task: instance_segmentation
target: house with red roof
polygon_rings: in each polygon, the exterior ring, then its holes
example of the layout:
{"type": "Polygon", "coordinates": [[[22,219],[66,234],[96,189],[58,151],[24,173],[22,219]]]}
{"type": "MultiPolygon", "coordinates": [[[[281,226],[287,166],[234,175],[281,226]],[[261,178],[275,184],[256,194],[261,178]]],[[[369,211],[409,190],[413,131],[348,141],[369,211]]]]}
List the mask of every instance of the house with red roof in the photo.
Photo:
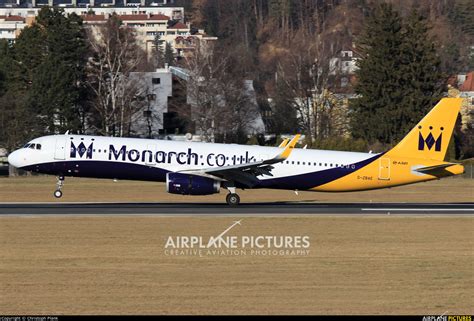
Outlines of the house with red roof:
{"type": "MultiPolygon", "coordinates": [[[[150,58],[155,48],[155,39],[158,35],[163,42],[163,47],[168,42],[178,58],[190,55],[198,46],[203,45],[205,46],[212,42],[216,41],[217,37],[208,37],[201,29],[194,33],[190,23],[186,24],[180,21],[173,20],[168,16],[161,14],[145,14],[138,13],[134,14],[117,14],[117,16],[122,22],[125,27],[133,28],[139,41],[150,58]]],[[[87,14],[82,16],[85,23],[91,27],[98,26],[105,23],[109,19],[111,15],[101,15],[87,14]]]]}
{"type": "Polygon", "coordinates": [[[16,38],[27,25],[24,17],[13,15],[0,15],[0,39],[5,39],[11,42],[13,42],[16,38]]]}
{"type": "MultiPolygon", "coordinates": [[[[184,8],[175,6],[167,6],[169,0],[160,0],[160,5],[154,5],[147,2],[145,7],[142,0],[128,3],[126,0],[114,0],[102,1],[90,0],[89,4],[82,2],[78,5],[77,0],[72,0],[71,4],[65,3],[61,7],[66,15],[74,13],[84,18],[86,24],[97,25],[105,23],[112,14],[122,16],[124,20],[131,24],[135,23],[139,24],[143,21],[146,21],[148,27],[153,27],[153,24],[162,24],[165,30],[168,25],[168,21],[180,22],[184,22],[184,8]]],[[[49,2],[51,4],[58,5],[57,0],[45,0],[40,3],[33,0],[30,7],[22,6],[2,7],[0,4],[0,39],[6,39],[13,42],[25,26],[32,24],[44,4],[49,2]]]]}

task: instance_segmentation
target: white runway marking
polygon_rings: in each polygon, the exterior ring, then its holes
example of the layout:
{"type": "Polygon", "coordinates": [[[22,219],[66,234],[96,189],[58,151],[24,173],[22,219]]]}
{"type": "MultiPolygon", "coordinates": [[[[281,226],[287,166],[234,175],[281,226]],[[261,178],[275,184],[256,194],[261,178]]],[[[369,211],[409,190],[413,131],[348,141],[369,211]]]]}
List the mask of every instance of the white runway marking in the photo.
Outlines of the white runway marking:
{"type": "Polygon", "coordinates": [[[444,209],[424,208],[363,208],[360,210],[365,211],[404,211],[402,212],[411,211],[436,211],[440,212],[445,211],[465,211],[469,212],[469,211],[474,213],[474,209],[458,209],[448,208],[444,209]]]}

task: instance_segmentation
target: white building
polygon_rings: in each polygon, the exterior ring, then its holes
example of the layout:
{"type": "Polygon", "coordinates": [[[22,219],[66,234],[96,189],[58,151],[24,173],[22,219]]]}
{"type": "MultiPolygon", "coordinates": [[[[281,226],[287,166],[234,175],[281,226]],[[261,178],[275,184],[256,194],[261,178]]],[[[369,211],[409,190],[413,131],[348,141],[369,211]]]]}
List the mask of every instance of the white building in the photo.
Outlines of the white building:
{"type": "Polygon", "coordinates": [[[330,70],[330,74],[333,75],[339,74],[342,75],[349,75],[353,74],[357,69],[356,63],[358,59],[356,56],[354,51],[350,49],[351,50],[342,50],[338,56],[331,58],[329,64],[330,70]]]}
{"type": "MultiPolygon", "coordinates": [[[[103,2],[98,6],[90,6],[88,1],[85,6],[80,6],[85,3],[77,3],[77,6],[64,6],[60,5],[66,14],[76,13],[81,16],[86,25],[95,26],[103,24],[114,14],[122,21],[124,25],[135,29],[139,43],[150,58],[155,47],[154,42],[156,35],[160,35],[163,42],[163,50],[166,43],[169,43],[176,56],[185,57],[192,53],[199,46],[205,48],[213,45],[217,38],[205,35],[204,31],[192,29],[190,24],[184,24],[184,7],[171,7],[155,6],[141,7],[139,1],[132,6],[121,7],[113,6],[105,6],[103,2]]],[[[13,42],[24,27],[32,24],[41,7],[38,2],[36,7],[0,7],[0,39],[8,39],[13,42]]],[[[167,0],[161,0],[160,5],[166,4],[167,0]]],[[[128,5],[133,3],[122,0],[128,5]]]]}
{"type": "Polygon", "coordinates": [[[466,74],[465,78],[459,89],[461,94],[458,96],[464,99],[463,104],[461,108],[461,113],[463,120],[463,129],[466,128],[467,124],[473,124],[474,120],[474,71],[473,71],[466,74]]]}
{"type": "Polygon", "coordinates": [[[0,39],[6,39],[12,43],[18,36],[25,27],[26,25],[25,18],[18,16],[4,16],[0,15],[0,39]]]}
{"type": "Polygon", "coordinates": [[[172,75],[168,67],[164,67],[153,72],[134,72],[130,73],[130,77],[137,85],[141,90],[138,96],[140,96],[138,99],[144,100],[145,106],[142,113],[136,115],[132,122],[132,130],[135,135],[143,137],[156,137],[163,128],[164,117],[164,113],[168,112],[168,98],[172,96],[172,75]]]}
{"type": "MultiPolygon", "coordinates": [[[[63,9],[66,14],[76,13],[78,15],[84,15],[92,12],[97,15],[113,15],[111,14],[124,15],[140,14],[151,15],[165,15],[171,18],[171,19],[183,22],[184,20],[184,7],[145,6],[141,6],[140,1],[136,3],[127,3],[127,6],[113,6],[111,1],[110,6],[103,3],[100,5],[95,6],[88,3],[79,3],[78,6],[56,5],[63,9]]],[[[19,16],[24,18],[31,17],[35,17],[44,5],[48,5],[48,1],[41,3],[36,6],[28,7],[0,7],[0,16],[19,16]]],[[[94,4],[94,0],[90,1],[94,4]]]]}
{"type": "Polygon", "coordinates": [[[253,80],[244,80],[244,89],[248,98],[252,108],[256,116],[251,120],[247,126],[247,134],[252,134],[252,135],[265,133],[265,125],[258,105],[257,98],[253,83],[253,80]]]}
{"type": "MultiPolygon", "coordinates": [[[[204,46],[204,48],[217,40],[217,37],[210,37],[204,34],[203,29],[192,35],[191,25],[178,22],[163,14],[118,14],[117,18],[121,20],[123,25],[134,29],[140,44],[150,58],[152,54],[155,46],[155,37],[159,34],[164,49],[165,44],[169,43],[174,52],[177,56],[184,57],[190,54],[199,46],[204,46]]],[[[107,14],[87,14],[82,16],[84,23],[90,26],[98,26],[105,23],[109,19],[111,15],[107,14]]]]}

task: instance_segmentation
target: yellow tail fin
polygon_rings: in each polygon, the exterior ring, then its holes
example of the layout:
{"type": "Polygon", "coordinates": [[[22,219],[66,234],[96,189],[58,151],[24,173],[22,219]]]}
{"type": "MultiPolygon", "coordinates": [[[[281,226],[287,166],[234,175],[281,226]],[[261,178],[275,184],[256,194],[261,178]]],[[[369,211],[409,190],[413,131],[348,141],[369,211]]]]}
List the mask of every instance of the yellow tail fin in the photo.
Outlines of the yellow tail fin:
{"type": "Polygon", "coordinates": [[[428,159],[443,161],[445,156],[462,102],[462,98],[443,98],[393,149],[389,151],[389,154],[413,158],[428,159]]]}

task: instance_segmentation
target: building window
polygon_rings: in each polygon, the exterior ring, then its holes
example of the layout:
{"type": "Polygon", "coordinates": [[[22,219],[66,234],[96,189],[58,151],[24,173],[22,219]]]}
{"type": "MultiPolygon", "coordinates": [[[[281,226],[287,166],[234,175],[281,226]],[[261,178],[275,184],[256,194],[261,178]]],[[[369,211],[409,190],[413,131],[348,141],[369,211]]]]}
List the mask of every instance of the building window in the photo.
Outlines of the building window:
{"type": "Polygon", "coordinates": [[[347,77],[342,77],[341,80],[341,87],[347,87],[349,83],[349,81],[347,77]]]}
{"type": "Polygon", "coordinates": [[[155,85],[159,85],[161,83],[161,79],[159,78],[152,78],[152,84],[155,85]]]}

